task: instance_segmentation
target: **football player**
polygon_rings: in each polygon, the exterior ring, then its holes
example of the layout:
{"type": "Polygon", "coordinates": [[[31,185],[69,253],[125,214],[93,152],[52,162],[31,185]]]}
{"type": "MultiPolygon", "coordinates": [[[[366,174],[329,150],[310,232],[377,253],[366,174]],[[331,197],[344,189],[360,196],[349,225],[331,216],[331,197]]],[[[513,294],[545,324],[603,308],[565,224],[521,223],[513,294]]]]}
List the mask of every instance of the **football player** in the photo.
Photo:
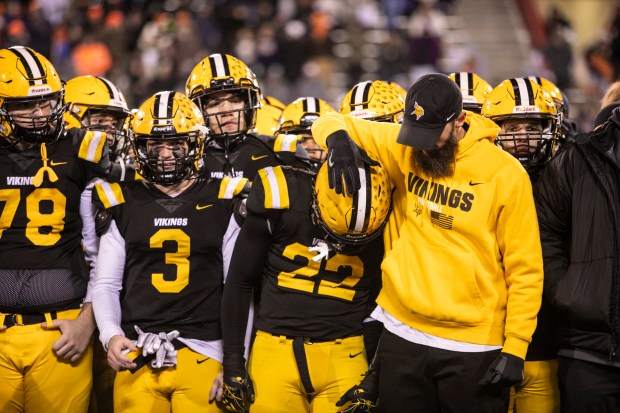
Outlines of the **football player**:
{"type": "Polygon", "coordinates": [[[480,114],[482,106],[485,101],[487,96],[493,88],[488,82],[473,72],[456,72],[450,74],[449,77],[458,85],[461,90],[463,98],[463,109],[468,110],[475,113],[480,114]]]}
{"type": "MultiPolygon", "coordinates": [[[[126,135],[126,125],[130,113],[123,94],[117,86],[104,77],[85,75],[76,77],[68,81],[65,86],[65,100],[68,106],[64,116],[66,128],[82,128],[88,130],[105,132],[110,149],[109,153],[112,163],[112,170],[107,177],[107,181],[116,181],[131,180],[135,178],[135,169],[129,164],[127,152],[128,142],[126,135]]],[[[107,364],[107,355],[101,346],[95,345],[93,352],[93,393],[91,397],[89,412],[94,410],[98,413],[113,413],[113,399],[112,394],[115,371],[107,364]]],[[[93,235],[93,239],[83,239],[84,244],[94,243],[90,250],[97,250],[98,242],[94,229],[95,221],[95,206],[89,203],[91,219],[83,219],[83,225],[93,227],[88,233],[93,235]]],[[[96,257],[90,257],[91,271],[95,266],[96,257]]]]}
{"type": "Polygon", "coordinates": [[[206,130],[201,110],[180,92],[165,91],[157,93],[143,103],[131,122],[130,138],[136,154],[137,168],[144,181],[96,184],[92,199],[105,213],[97,214],[98,226],[103,230],[94,291],[95,313],[102,343],[107,350],[109,365],[118,372],[114,384],[114,411],[185,412],[215,412],[221,410],[212,401],[217,395],[222,360],[220,310],[224,269],[222,247],[232,209],[231,199],[248,181],[242,178],[218,180],[200,179],[206,130]],[[204,390],[212,384],[212,392],[204,390]]]}
{"type": "Polygon", "coordinates": [[[331,111],[335,111],[335,109],[323,100],[315,97],[303,97],[295,100],[284,108],[282,113],[278,120],[278,128],[276,133],[277,141],[286,144],[295,145],[298,141],[308,154],[314,169],[318,170],[318,168],[325,161],[326,154],[315,142],[310,131],[311,124],[322,114],[331,111]]]}
{"type": "Polygon", "coordinates": [[[327,162],[318,173],[289,167],[269,167],[261,170],[255,179],[247,201],[247,217],[236,240],[222,306],[224,349],[224,404],[232,412],[246,412],[253,401],[251,412],[336,412],[340,408],[335,404],[344,393],[359,381],[367,366],[362,330],[362,324],[368,313],[370,286],[380,273],[379,264],[383,256],[381,233],[389,210],[390,190],[385,172],[377,167],[363,169],[367,184],[358,197],[340,197],[327,187],[327,162]],[[246,373],[244,354],[244,337],[253,284],[262,279],[262,292],[255,325],[257,330],[246,373]],[[327,230],[335,227],[338,231],[327,230]]]}
{"type": "MultiPolygon", "coordinates": [[[[559,134],[559,119],[554,99],[530,78],[516,78],[505,80],[492,90],[482,108],[482,114],[488,117],[502,127],[497,139],[498,144],[517,159],[525,168],[534,184],[545,166],[554,154],[559,134]]],[[[517,411],[521,413],[559,413],[560,401],[558,378],[558,344],[555,337],[555,328],[556,322],[549,303],[544,298],[538,315],[537,325],[527,352],[524,365],[524,381],[512,388],[509,412],[517,411]]]]}
{"type": "Polygon", "coordinates": [[[224,176],[254,178],[258,170],[267,166],[290,164],[301,166],[308,166],[298,157],[307,158],[301,151],[296,157],[297,145],[283,145],[265,136],[258,136],[250,132],[255,126],[262,95],[255,75],[245,63],[231,55],[223,54],[212,54],[197,64],[189,75],[185,86],[186,95],[195,102],[202,111],[209,130],[210,141],[205,149],[205,172],[208,177],[219,178],[224,176]]]}
{"type": "Polygon", "coordinates": [[[568,98],[566,93],[564,93],[552,82],[545,78],[537,76],[529,76],[528,79],[540,85],[544,91],[548,93],[554,101],[558,115],[558,122],[559,126],[558,135],[558,140],[557,145],[560,146],[573,139],[576,134],[579,133],[577,124],[574,121],[570,120],[570,107],[568,98]]]}
{"type": "Polygon", "coordinates": [[[111,167],[105,133],[76,129],[64,130],[63,115],[66,109],[63,85],[54,67],[46,58],[30,48],[16,46],[0,50],[0,71],[3,77],[0,87],[0,250],[0,359],[0,412],[86,412],[91,386],[92,335],[95,325],[92,312],[89,273],[81,243],[83,228],[81,214],[84,204],[89,202],[84,190],[92,179],[105,176],[111,167]]]}

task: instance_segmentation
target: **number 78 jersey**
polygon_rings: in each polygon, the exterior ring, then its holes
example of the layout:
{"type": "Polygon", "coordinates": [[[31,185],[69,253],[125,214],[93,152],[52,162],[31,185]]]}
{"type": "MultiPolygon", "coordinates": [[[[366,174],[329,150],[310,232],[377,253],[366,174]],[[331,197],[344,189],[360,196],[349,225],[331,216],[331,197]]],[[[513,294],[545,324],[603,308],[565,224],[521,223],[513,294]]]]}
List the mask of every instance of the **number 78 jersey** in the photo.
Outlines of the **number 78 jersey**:
{"type": "Polygon", "coordinates": [[[262,169],[255,180],[247,202],[248,211],[264,216],[270,223],[272,230],[272,241],[263,273],[262,290],[257,322],[258,329],[274,334],[310,338],[317,340],[331,340],[361,333],[363,320],[369,315],[369,310],[373,305],[381,277],[380,266],[384,251],[381,237],[366,245],[338,253],[330,252],[330,258],[317,261],[312,260],[318,253],[308,250],[324,240],[325,234],[321,228],[312,222],[312,193],[314,189],[314,173],[279,166],[262,169]]]}

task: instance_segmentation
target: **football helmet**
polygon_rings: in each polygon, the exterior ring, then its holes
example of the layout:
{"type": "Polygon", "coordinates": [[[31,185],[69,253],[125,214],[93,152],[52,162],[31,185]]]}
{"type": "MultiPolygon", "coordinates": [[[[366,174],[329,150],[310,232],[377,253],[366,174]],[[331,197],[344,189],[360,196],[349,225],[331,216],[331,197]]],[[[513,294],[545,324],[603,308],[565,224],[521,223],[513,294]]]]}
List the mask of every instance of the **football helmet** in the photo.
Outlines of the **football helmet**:
{"type": "Polygon", "coordinates": [[[214,138],[219,144],[224,145],[239,141],[247,131],[253,129],[256,123],[257,113],[262,97],[255,74],[244,62],[228,54],[212,54],[197,64],[191,72],[187,80],[185,88],[186,94],[202,111],[207,125],[210,129],[209,136],[214,138]],[[243,108],[225,111],[214,112],[210,118],[207,114],[207,102],[216,95],[225,92],[237,95],[244,103],[243,108]],[[236,119],[237,127],[234,132],[228,132],[214,133],[214,126],[221,128],[223,121],[221,117],[235,112],[239,115],[236,119]],[[217,125],[211,125],[212,119],[216,121],[217,125]]]}
{"type": "Polygon", "coordinates": [[[380,81],[366,81],[356,84],[344,97],[341,102],[339,112],[343,114],[349,114],[354,117],[375,121],[398,123],[402,122],[405,104],[404,100],[397,89],[386,82],[380,81]]]}
{"type": "Polygon", "coordinates": [[[539,85],[544,91],[550,95],[556,105],[557,113],[561,116],[560,120],[565,118],[569,115],[566,113],[568,108],[565,102],[565,96],[557,86],[552,82],[545,78],[536,76],[529,76],[528,79],[539,85]]]}
{"type": "Polygon", "coordinates": [[[334,190],[329,188],[328,177],[328,164],[324,163],[316,176],[313,201],[313,217],[315,222],[326,232],[328,241],[346,245],[353,245],[366,243],[380,236],[389,214],[391,205],[391,184],[387,172],[380,166],[370,166],[366,164],[360,170],[361,188],[351,196],[337,195],[334,190]]]}
{"type": "Polygon", "coordinates": [[[278,128],[276,132],[276,136],[281,134],[294,135],[298,135],[300,141],[302,146],[306,151],[311,161],[321,163],[323,162],[326,156],[325,152],[314,140],[311,133],[310,128],[314,121],[320,116],[325,113],[335,111],[335,109],[325,101],[319,98],[311,97],[303,97],[295,100],[285,107],[278,121],[278,128]]]}
{"type": "Polygon", "coordinates": [[[257,118],[255,128],[255,132],[262,135],[275,136],[278,126],[278,121],[285,107],[284,103],[273,97],[269,96],[265,96],[261,101],[261,106],[257,112],[257,118]]]}
{"type": "Polygon", "coordinates": [[[403,101],[407,100],[406,99],[407,91],[399,84],[393,81],[389,81],[391,82],[388,82],[390,86],[396,90],[398,94],[402,97],[403,101]]]}
{"type": "Polygon", "coordinates": [[[48,59],[32,49],[20,46],[16,46],[0,50],[0,71],[2,78],[0,85],[0,137],[4,138],[4,146],[14,146],[18,144],[30,147],[44,143],[51,143],[56,141],[60,136],[63,130],[63,114],[66,109],[64,98],[64,87],[55,69],[48,59]]]}
{"type": "Polygon", "coordinates": [[[471,72],[456,72],[450,74],[449,77],[458,85],[461,90],[463,98],[463,109],[480,114],[482,106],[485,102],[486,98],[493,88],[488,82],[476,74],[471,72]]]}
{"type": "Polygon", "coordinates": [[[482,114],[501,126],[504,122],[512,120],[537,120],[541,122],[542,133],[511,133],[501,132],[496,141],[498,145],[515,156],[529,172],[542,167],[553,155],[558,137],[559,120],[556,105],[549,95],[539,85],[527,78],[511,78],[503,81],[490,92],[482,108],[482,114]]]}
{"type": "Polygon", "coordinates": [[[203,152],[207,130],[204,124],[204,119],[200,110],[194,103],[181,93],[172,91],[163,91],[155,94],[144,102],[133,117],[130,126],[130,139],[135,155],[137,171],[140,175],[150,182],[163,185],[173,185],[183,180],[197,177],[203,169],[203,152]],[[160,159],[160,153],[161,149],[156,146],[167,145],[172,146],[173,159],[160,159]],[[183,147],[186,142],[187,147],[183,147]]]}
{"type": "Polygon", "coordinates": [[[68,128],[84,128],[90,130],[97,130],[106,132],[110,146],[110,152],[114,157],[123,156],[126,151],[125,126],[130,113],[126,100],[119,88],[106,78],[88,75],[76,77],[68,81],[65,86],[65,97],[68,107],[64,117],[68,128]],[[105,116],[109,119],[107,123],[94,123],[91,119],[91,115],[98,115],[105,116]]]}

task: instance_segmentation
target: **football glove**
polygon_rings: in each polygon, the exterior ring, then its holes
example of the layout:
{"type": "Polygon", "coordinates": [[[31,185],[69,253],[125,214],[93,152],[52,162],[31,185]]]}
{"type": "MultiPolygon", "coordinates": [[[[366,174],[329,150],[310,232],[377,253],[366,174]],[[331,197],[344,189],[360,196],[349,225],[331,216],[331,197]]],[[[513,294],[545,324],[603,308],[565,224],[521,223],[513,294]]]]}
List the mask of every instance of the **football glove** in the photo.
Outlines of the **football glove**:
{"type": "Polygon", "coordinates": [[[374,410],[378,396],[378,384],[379,374],[378,369],[371,367],[368,369],[359,385],[354,386],[350,389],[336,402],[336,406],[340,407],[349,402],[346,408],[339,411],[342,413],[372,413],[374,410]]]}
{"type": "Polygon", "coordinates": [[[254,391],[252,382],[249,376],[243,377],[224,377],[222,403],[228,411],[236,413],[245,413],[249,412],[250,404],[254,403],[254,391]]]}
{"type": "Polygon", "coordinates": [[[328,150],[327,160],[328,166],[328,181],[330,189],[334,189],[337,194],[344,194],[343,181],[347,192],[351,196],[361,185],[358,167],[358,163],[362,162],[372,166],[377,166],[379,163],[371,159],[362,148],[355,144],[349,136],[347,132],[342,129],[333,133],[327,138],[328,150]]]}
{"type": "Polygon", "coordinates": [[[479,382],[480,385],[493,385],[509,387],[521,383],[524,378],[524,360],[511,354],[501,352],[491,364],[483,377],[479,382]]]}
{"type": "Polygon", "coordinates": [[[176,330],[167,333],[161,332],[157,334],[153,333],[145,333],[137,326],[133,326],[138,334],[138,338],[136,343],[137,347],[142,348],[142,356],[151,358],[154,355],[153,359],[149,361],[150,367],[154,369],[176,365],[176,359],[177,353],[172,341],[179,337],[180,333],[176,330]]]}

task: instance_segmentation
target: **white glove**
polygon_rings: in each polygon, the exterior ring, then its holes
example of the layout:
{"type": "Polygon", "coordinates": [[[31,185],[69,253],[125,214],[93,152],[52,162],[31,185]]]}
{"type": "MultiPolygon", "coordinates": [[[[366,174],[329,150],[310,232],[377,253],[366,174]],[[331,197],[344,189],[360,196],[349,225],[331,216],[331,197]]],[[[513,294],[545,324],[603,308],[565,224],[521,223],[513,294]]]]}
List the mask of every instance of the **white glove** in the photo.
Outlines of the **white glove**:
{"type": "Polygon", "coordinates": [[[142,355],[145,357],[150,354],[154,354],[159,348],[161,343],[161,340],[158,334],[152,333],[146,333],[141,330],[138,326],[134,326],[135,331],[139,334],[136,344],[137,346],[142,349],[142,355]]]}
{"type": "Polygon", "coordinates": [[[176,365],[177,359],[177,352],[172,342],[174,339],[178,338],[180,334],[176,329],[168,333],[160,332],[158,336],[160,340],[160,344],[155,354],[155,359],[151,361],[150,366],[155,369],[172,366],[176,365]]]}
{"type": "Polygon", "coordinates": [[[317,252],[317,255],[313,257],[312,258],[313,261],[318,262],[322,260],[324,258],[329,259],[329,248],[328,244],[323,242],[319,242],[316,246],[312,247],[309,247],[309,251],[312,252],[317,252]]]}

